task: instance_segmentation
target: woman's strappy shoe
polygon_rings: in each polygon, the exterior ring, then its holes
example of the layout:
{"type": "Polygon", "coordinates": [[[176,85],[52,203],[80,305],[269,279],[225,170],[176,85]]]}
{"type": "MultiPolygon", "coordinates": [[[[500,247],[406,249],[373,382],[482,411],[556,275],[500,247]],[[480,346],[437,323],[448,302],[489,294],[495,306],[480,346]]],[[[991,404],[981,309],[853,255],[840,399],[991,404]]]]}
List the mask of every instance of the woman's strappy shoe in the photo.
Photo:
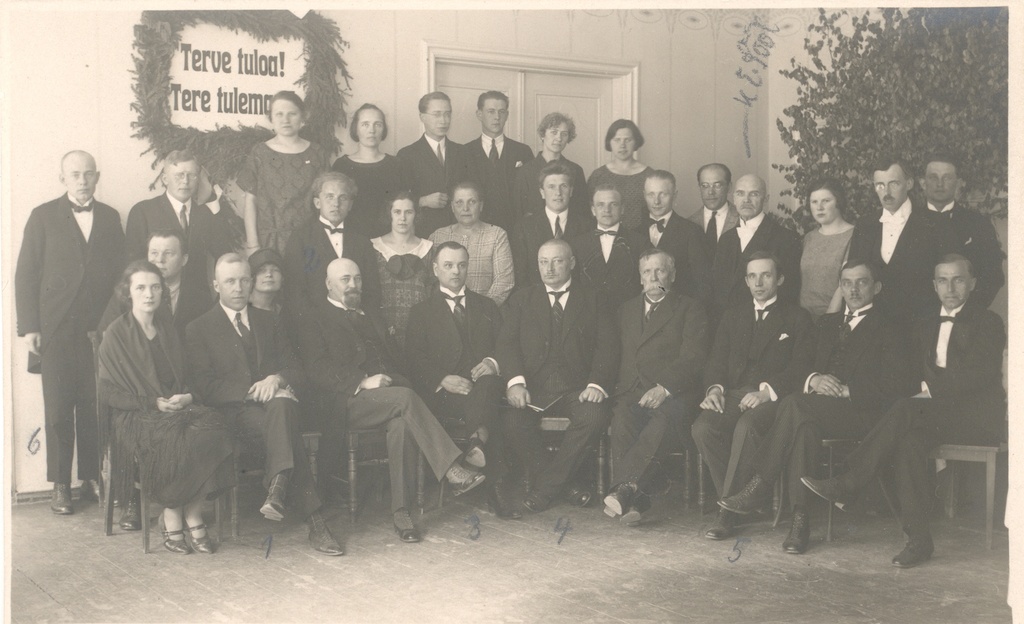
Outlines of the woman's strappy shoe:
{"type": "Polygon", "coordinates": [[[196,537],[194,533],[197,531],[206,529],[207,525],[204,523],[194,527],[188,527],[190,541],[193,549],[197,552],[205,554],[213,554],[215,551],[215,546],[208,534],[201,537],[196,537]]]}
{"type": "Polygon", "coordinates": [[[176,554],[190,554],[192,551],[188,543],[184,538],[180,540],[171,539],[172,536],[180,535],[184,535],[184,530],[170,531],[165,531],[167,530],[161,532],[165,538],[164,547],[169,551],[176,554]]]}

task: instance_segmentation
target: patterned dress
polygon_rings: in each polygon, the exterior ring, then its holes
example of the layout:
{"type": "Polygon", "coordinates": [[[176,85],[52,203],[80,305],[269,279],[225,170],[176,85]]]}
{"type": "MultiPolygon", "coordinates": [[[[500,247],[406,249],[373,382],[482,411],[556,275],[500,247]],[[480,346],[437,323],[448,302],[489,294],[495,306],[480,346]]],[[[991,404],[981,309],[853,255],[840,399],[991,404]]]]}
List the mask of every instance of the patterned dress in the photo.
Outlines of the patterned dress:
{"type": "Polygon", "coordinates": [[[379,237],[370,240],[376,252],[377,264],[381,283],[382,311],[387,327],[388,333],[392,335],[400,348],[404,348],[404,340],[410,311],[413,306],[426,298],[435,279],[429,265],[429,255],[432,248],[431,241],[425,239],[409,253],[401,254],[390,247],[379,237]]]}
{"type": "Polygon", "coordinates": [[[644,185],[647,175],[653,170],[649,167],[633,175],[622,175],[611,172],[606,165],[594,170],[588,181],[588,189],[592,198],[594,188],[599,184],[606,183],[613,184],[618,190],[621,196],[622,214],[622,226],[627,230],[632,230],[641,226],[648,213],[644,193],[644,185]]]}
{"type": "Polygon", "coordinates": [[[502,228],[489,224],[482,224],[482,228],[473,230],[466,235],[458,225],[442,227],[430,235],[435,246],[448,241],[458,242],[469,250],[469,265],[466,285],[471,290],[492,299],[499,306],[503,304],[515,284],[512,254],[507,234],[502,228]]]}

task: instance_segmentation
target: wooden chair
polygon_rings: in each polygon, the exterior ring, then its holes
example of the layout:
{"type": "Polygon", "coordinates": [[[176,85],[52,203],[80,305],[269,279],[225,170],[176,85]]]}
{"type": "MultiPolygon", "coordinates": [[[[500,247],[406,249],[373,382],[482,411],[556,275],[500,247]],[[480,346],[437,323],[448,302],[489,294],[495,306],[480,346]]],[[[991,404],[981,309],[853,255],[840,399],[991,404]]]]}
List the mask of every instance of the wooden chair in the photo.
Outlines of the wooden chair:
{"type": "Polygon", "coordinates": [[[955,517],[958,482],[955,462],[980,462],[986,464],[986,516],[985,541],[987,549],[991,549],[993,544],[993,533],[995,490],[995,480],[996,462],[999,454],[1008,451],[1005,443],[998,446],[978,446],[947,444],[941,445],[932,450],[928,457],[952,462],[949,469],[953,470],[949,483],[945,510],[948,518],[955,517]]]}
{"type": "MultiPolygon", "coordinates": [[[[601,432],[598,439],[596,485],[598,501],[606,495],[606,479],[608,456],[608,435],[606,430],[601,432]]],[[[571,423],[570,419],[566,417],[556,417],[542,416],[540,420],[540,428],[542,432],[546,431],[553,432],[563,432],[567,430],[571,423]]]]}
{"type": "MultiPolygon", "coordinates": [[[[355,522],[359,506],[358,481],[358,471],[359,467],[382,466],[387,466],[389,462],[385,443],[383,456],[361,457],[359,452],[366,447],[360,446],[360,439],[365,440],[371,436],[376,437],[386,436],[386,425],[375,428],[351,429],[346,434],[347,443],[349,503],[351,522],[355,522]]],[[[422,510],[424,506],[424,477],[425,471],[423,454],[418,455],[416,483],[417,489],[417,506],[422,510]]]]}

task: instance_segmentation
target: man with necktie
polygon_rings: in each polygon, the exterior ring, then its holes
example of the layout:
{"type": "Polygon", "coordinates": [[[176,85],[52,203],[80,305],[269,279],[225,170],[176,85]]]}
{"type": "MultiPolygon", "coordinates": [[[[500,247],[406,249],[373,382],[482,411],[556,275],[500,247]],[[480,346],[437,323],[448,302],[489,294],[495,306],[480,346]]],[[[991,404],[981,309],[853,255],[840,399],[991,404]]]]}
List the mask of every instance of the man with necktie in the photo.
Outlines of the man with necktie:
{"type": "Polygon", "coordinates": [[[710,341],[704,307],[694,298],[674,290],[675,270],[673,257],[661,249],[649,249],[641,254],[638,264],[643,294],[628,301],[617,311],[621,351],[611,430],[612,462],[612,489],[604,501],[606,515],[620,518],[627,524],[636,525],[650,505],[651,483],[660,472],[660,461],[674,446],[688,445],[687,434],[697,412],[700,377],[710,341]]]}
{"type": "Polygon", "coordinates": [[[893,558],[892,565],[905,568],[915,566],[931,558],[934,549],[926,515],[931,507],[933,471],[927,455],[938,444],[995,445],[1006,440],[1006,396],[1002,381],[1003,350],[1006,344],[1006,332],[1001,318],[975,301],[973,295],[977,282],[971,260],[958,254],[946,254],[935,267],[933,285],[941,304],[914,325],[912,365],[920,392],[912,397],[897,401],[848,458],[846,472],[832,479],[820,480],[805,474],[803,482],[811,490],[842,508],[860,489],[871,481],[879,468],[891,462],[895,467],[901,526],[909,539],[904,550],[893,558]]]}
{"type": "Polygon", "coordinates": [[[57,515],[73,514],[70,485],[73,459],[77,440],[78,478],[83,480],[82,499],[98,499],[98,452],[95,375],[92,348],[86,333],[95,329],[124,264],[124,236],[118,212],[111,207],[95,200],[94,195],[100,174],[90,153],[75,150],[63,155],[59,180],[68,192],[34,209],[27,221],[15,273],[15,301],[19,336],[23,337],[30,354],[40,357],[44,413],[47,480],[54,484],[50,509],[57,515]]]}
{"type": "Polygon", "coordinates": [[[806,506],[808,493],[799,479],[812,473],[821,449],[821,440],[831,438],[863,438],[896,400],[912,394],[906,353],[898,326],[876,309],[873,302],[883,285],[876,277],[877,269],[865,261],[852,257],[841,270],[840,287],[845,303],[844,311],[824,315],[818,320],[816,351],[811,372],[802,383],[803,392],[795,392],[781,401],[775,422],[759,446],[753,465],[753,476],[738,493],[721,499],[718,504],[728,512],[744,515],[754,512],[770,499],[773,483],[788,469],[788,493],[794,511],[791,529],[782,549],[789,554],[802,554],[809,545],[810,525],[806,506]]]}
{"type": "Polygon", "coordinates": [[[737,225],[739,218],[736,208],[728,200],[732,181],[731,171],[726,165],[719,163],[709,163],[698,168],[697,179],[702,203],[702,207],[689,216],[690,220],[700,227],[703,233],[707,263],[710,267],[713,262],[717,244],[723,234],[737,225]]]}
{"type": "MultiPolygon", "coordinates": [[[[778,289],[787,277],[780,273],[778,261],[764,250],[753,253],[747,264],[746,282],[752,298],[727,310],[718,327],[703,379],[704,399],[699,406],[703,411],[692,427],[693,439],[707,465],[720,499],[733,494],[734,484],[745,484],[752,476],[752,460],[762,438],[774,422],[779,401],[798,389],[810,370],[814,344],[814,326],[809,313],[794,303],[778,300],[778,289]]],[[[721,508],[715,521],[704,533],[705,537],[716,540],[727,539],[732,533],[737,516],[721,508]]]]}

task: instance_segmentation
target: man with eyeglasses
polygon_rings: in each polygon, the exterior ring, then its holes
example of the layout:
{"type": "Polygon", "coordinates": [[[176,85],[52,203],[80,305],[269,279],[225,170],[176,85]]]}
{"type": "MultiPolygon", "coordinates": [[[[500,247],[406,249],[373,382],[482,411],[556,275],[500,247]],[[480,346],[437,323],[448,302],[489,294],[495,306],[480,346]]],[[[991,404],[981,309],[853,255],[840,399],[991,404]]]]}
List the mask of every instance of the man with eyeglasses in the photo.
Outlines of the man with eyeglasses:
{"type": "Polygon", "coordinates": [[[719,163],[708,163],[698,169],[697,178],[702,201],[702,208],[693,213],[689,218],[700,227],[704,235],[704,246],[708,266],[713,262],[718,241],[725,232],[735,227],[740,219],[735,207],[728,200],[731,183],[731,171],[726,165],[719,163]]]}
{"type": "Polygon", "coordinates": [[[161,181],[167,191],[157,196],[140,202],[130,209],[125,228],[126,261],[147,258],[149,238],[156,232],[177,231],[186,243],[183,251],[191,259],[182,270],[182,282],[188,290],[203,288],[210,293],[210,264],[223,254],[233,250],[233,237],[229,212],[221,210],[219,202],[206,190],[203,197],[197,197],[201,189],[200,178],[203,173],[195,155],[187,150],[174,150],[164,158],[161,181]]]}
{"type": "MultiPolygon", "coordinates": [[[[452,107],[449,95],[439,91],[425,94],[419,101],[419,116],[424,128],[424,134],[415,142],[399,150],[397,156],[406,166],[413,181],[412,191],[418,198],[418,205],[422,209],[417,216],[415,225],[416,235],[427,239],[432,232],[453,222],[448,191],[455,183],[460,181],[466,176],[465,147],[447,138],[452,119],[452,107]]],[[[368,272],[362,266],[364,277],[368,272]]]]}
{"type": "Polygon", "coordinates": [[[925,208],[913,207],[909,195],[914,183],[909,169],[904,162],[892,157],[884,157],[873,166],[873,187],[882,207],[880,212],[863,216],[856,223],[848,256],[867,259],[880,267],[880,280],[886,285],[885,290],[878,298],[877,306],[896,321],[907,326],[922,307],[932,302],[930,283],[932,270],[941,255],[953,247],[946,231],[924,215],[925,208]]]}

